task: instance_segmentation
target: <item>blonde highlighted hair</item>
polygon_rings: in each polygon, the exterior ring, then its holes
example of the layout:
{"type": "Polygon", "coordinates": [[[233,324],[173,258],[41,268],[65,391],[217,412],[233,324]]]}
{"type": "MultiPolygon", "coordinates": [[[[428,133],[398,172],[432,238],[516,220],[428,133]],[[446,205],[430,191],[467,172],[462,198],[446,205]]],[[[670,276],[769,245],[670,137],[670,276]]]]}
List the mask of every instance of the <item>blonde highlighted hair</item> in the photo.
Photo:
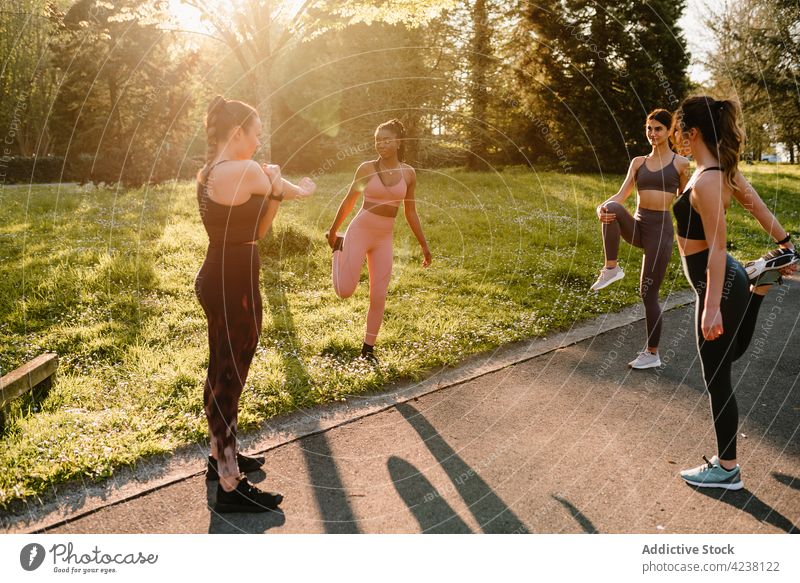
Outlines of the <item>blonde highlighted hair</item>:
{"type": "Polygon", "coordinates": [[[741,111],[739,103],[734,100],[717,100],[709,96],[695,96],[684,100],[674,116],[675,130],[685,132],[695,127],[700,131],[703,141],[710,152],[716,156],[721,166],[727,185],[736,191],[735,177],[738,171],[738,162],[745,138],[744,132],[740,124],[741,111]]]}

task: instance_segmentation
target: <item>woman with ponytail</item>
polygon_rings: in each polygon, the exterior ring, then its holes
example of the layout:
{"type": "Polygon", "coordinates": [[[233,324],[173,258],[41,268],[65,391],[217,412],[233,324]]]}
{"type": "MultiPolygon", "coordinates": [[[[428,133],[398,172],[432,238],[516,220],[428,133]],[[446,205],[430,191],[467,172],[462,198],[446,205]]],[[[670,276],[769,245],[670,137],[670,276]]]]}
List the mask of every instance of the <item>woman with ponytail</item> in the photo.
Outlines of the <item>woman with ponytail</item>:
{"type": "Polygon", "coordinates": [[[646,346],[628,366],[638,370],[661,366],[658,348],[661,334],[662,314],[659,302],[659,291],[667,270],[673,250],[674,234],[669,209],[680,188],[686,183],[688,159],[673,152],[670,142],[670,130],[672,126],[672,115],[664,109],[655,109],[646,118],[646,134],[652,148],[650,155],[636,157],[632,160],[625,180],[617,193],[599,206],[597,212],[601,225],[605,254],[605,265],[591,289],[597,292],[625,276],[618,263],[620,237],[644,251],[640,276],[640,294],[645,306],[647,337],[646,346]],[[636,186],[637,202],[635,214],[631,215],[623,205],[636,186]]]}
{"type": "Polygon", "coordinates": [[[373,349],[383,317],[393,261],[392,245],[394,221],[402,202],[404,206],[405,218],[421,247],[424,258],[422,265],[427,268],[431,262],[431,254],[424,236],[416,208],[414,195],[417,175],[411,166],[403,162],[405,131],[403,124],[396,119],[378,125],[375,134],[375,147],[379,158],[361,164],[327,234],[328,242],[333,249],[332,268],[333,287],[339,297],[346,298],[352,295],[357,287],[364,261],[368,264],[370,301],[361,356],[375,362],[373,349]],[[352,211],[359,196],[363,191],[364,195],[363,205],[343,236],[336,232],[352,211]]]}
{"type": "Polygon", "coordinates": [[[281,495],[256,489],[239,473],[258,470],[265,458],[246,456],[237,451],[237,424],[239,399],[258,343],[262,320],[262,307],[259,286],[259,255],[256,243],[268,232],[282,200],[308,197],[316,187],[310,179],[305,178],[295,185],[283,179],[277,165],[260,165],[251,159],[260,144],[261,121],[255,109],[241,101],[230,101],[218,95],[211,103],[206,116],[207,148],[206,163],[199,173],[196,193],[201,217],[209,238],[207,253],[195,281],[195,291],[207,319],[210,356],[204,390],[204,408],[209,427],[211,451],[208,461],[207,480],[219,480],[214,508],[218,512],[260,512],[275,508],[283,500],[281,495]]]}
{"type": "Polygon", "coordinates": [[[738,121],[740,113],[737,102],[702,96],[685,99],[676,113],[674,132],[679,137],[682,150],[690,153],[698,164],[695,172],[673,206],[677,226],[678,244],[685,274],[696,293],[696,336],[705,384],[710,396],[718,453],[699,467],[682,471],[680,476],[690,485],[738,490],[743,487],[737,456],[738,411],[731,380],[731,364],[745,353],[752,337],[761,303],[771,286],[780,281],[780,276],[796,272],[798,257],[788,235],[738,169],[739,156],[744,137],[738,121]],[[767,233],[782,247],[761,260],[751,274],[726,252],[726,212],[735,197],[759,222],[767,233]]]}

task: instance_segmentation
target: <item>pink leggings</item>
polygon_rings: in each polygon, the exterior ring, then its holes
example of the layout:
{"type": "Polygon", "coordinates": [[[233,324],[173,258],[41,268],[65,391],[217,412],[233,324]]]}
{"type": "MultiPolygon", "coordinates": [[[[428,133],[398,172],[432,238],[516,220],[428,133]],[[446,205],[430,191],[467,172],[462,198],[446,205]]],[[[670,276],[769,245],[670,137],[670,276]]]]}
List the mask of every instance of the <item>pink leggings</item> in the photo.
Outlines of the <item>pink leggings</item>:
{"type": "Polygon", "coordinates": [[[337,295],[342,298],[350,297],[356,291],[365,257],[368,264],[370,302],[364,343],[374,345],[383,319],[386,298],[392,270],[393,256],[392,245],[394,218],[381,216],[362,208],[347,229],[342,250],[334,251],[332,261],[332,277],[334,289],[337,295]]]}

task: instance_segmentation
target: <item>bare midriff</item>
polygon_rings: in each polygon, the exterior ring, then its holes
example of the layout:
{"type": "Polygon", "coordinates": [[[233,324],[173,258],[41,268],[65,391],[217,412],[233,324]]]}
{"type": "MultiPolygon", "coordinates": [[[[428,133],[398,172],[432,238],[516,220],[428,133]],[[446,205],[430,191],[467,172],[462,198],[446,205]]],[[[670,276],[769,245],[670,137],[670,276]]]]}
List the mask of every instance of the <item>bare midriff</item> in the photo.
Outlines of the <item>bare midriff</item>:
{"type": "Polygon", "coordinates": [[[364,209],[381,216],[390,217],[397,217],[399,207],[391,204],[375,202],[365,200],[363,204],[364,209]]]}
{"type": "Polygon", "coordinates": [[[638,207],[643,209],[657,211],[669,211],[675,198],[676,194],[672,193],[655,190],[638,191],[637,202],[638,207]]]}
{"type": "Polygon", "coordinates": [[[689,256],[703,251],[709,248],[706,240],[694,239],[687,239],[676,235],[676,240],[678,244],[679,252],[681,256],[689,256]]]}

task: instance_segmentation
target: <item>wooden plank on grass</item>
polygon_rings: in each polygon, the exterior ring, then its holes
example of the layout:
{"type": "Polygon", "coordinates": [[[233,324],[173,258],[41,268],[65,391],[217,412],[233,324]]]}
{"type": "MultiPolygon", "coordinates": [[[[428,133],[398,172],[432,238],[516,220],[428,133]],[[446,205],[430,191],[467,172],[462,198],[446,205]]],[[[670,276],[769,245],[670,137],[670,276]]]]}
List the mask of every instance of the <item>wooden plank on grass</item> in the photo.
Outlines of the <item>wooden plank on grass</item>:
{"type": "Polygon", "coordinates": [[[0,408],[5,407],[10,401],[31,390],[37,385],[55,373],[58,365],[58,358],[56,353],[47,353],[41,355],[6,375],[0,378],[0,408]]]}

